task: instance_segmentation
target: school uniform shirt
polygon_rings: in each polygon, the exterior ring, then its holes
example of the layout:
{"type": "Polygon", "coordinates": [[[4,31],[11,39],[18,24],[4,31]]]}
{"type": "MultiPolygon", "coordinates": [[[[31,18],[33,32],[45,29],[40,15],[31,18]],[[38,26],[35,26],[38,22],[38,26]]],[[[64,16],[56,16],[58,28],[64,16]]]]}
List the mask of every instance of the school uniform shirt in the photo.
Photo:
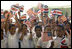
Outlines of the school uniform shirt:
{"type": "Polygon", "coordinates": [[[1,48],[7,48],[7,39],[3,39],[2,41],[1,39],[1,48]]]}
{"type": "Polygon", "coordinates": [[[35,48],[37,48],[37,43],[39,38],[36,36],[36,33],[33,38],[35,48]]]}
{"type": "Polygon", "coordinates": [[[49,41],[47,41],[43,42],[41,37],[40,39],[39,37],[38,43],[37,41],[37,46],[39,46],[43,48],[47,48],[47,46],[50,47],[48,45],[49,41]]]}
{"type": "Polygon", "coordinates": [[[11,33],[9,31],[8,34],[8,48],[19,48],[18,41],[19,41],[17,29],[14,35],[9,34],[11,33]]]}
{"type": "Polygon", "coordinates": [[[28,35],[24,35],[23,40],[19,43],[21,43],[21,48],[29,48],[29,36],[28,35]]]}

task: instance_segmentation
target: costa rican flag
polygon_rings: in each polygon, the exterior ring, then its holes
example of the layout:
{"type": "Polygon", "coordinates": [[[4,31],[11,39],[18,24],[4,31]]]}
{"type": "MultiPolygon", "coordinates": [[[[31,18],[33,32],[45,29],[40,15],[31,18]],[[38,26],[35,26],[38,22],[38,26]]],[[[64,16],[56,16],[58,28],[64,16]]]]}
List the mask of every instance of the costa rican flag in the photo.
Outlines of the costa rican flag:
{"type": "Polygon", "coordinates": [[[68,39],[64,38],[65,39],[62,39],[61,43],[60,48],[68,48],[68,44],[67,46],[68,42],[68,39]]]}
{"type": "Polygon", "coordinates": [[[44,11],[43,7],[41,10],[38,10],[37,14],[39,14],[44,11]]]}
{"type": "Polygon", "coordinates": [[[57,15],[62,15],[62,10],[56,10],[57,14],[56,12],[57,15]]]}
{"type": "Polygon", "coordinates": [[[62,15],[62,10],[58,9],[52,9],[51,14],[56,15],[62,15]]]}
{"type": "Polygon", "coordinates": [[[24,8],[23,4],[21,7],[20,5],[20,12],[23,12],[24,8]]]}
{"type": "Polygon", "coordinates": [[[48,6],[46,5],[44,5],[44,8],[43,13],[48,13],[48,6]]]}
{"type": "Polygon", "coordinates": [[[26,14],[25,14],[23,15],[22,15],[21,19],[26,19],[26,14]]]}
{"type": "Polygon", "coordinates": [[[15,11],[13,10],[15,10],[15,6],[13,4],[11,7],[11,10],[15,11]]]}
{"type": "Polygon", "coordinates": [[[43,10],[45,12],[43,13],[48,13],[48,8],[47,8],[43,10]]]}

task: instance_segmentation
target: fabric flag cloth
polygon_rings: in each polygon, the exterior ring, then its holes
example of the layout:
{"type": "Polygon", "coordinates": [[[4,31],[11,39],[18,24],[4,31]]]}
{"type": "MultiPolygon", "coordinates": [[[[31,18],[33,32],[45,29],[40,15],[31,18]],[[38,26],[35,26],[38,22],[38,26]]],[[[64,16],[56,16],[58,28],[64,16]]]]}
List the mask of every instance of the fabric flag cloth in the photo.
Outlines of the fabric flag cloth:
{"type": "Polygon", "coordinates": [[[58,9],[52,9],[51,12],[51,14],[56,15],[60,15],[58,16],[62,15],[62,10],[58,9]]]}
{"type": "Polygon", "coordinates": [[[44,7],[43,13],[48,13],[48,7],[49,6],[45,5],[44,5],[43,9],[44,7]]]}
{"type": "Polygon", "coordinates": [[[20,12],[23,12],[24,8],[23,4],[21,7],[20,5],[20,12]]]}
{"type": "Polygon", "coordinates": [[[68,44],[67,46],[68,42],[68,39],[64,38],[61,40],[61,43],[60,48],[68,48],[68,44]]]}
{"type": "Polygon", "coordinates": [[[21,19],[26,19],[26,14],[25,14],[21,16],[21,19]]]}
{"type": "Polygon", "coordinates": [[[39,9],[43,8],[43,4],[39,3],[38,4],[38,9],[39,9]]]}

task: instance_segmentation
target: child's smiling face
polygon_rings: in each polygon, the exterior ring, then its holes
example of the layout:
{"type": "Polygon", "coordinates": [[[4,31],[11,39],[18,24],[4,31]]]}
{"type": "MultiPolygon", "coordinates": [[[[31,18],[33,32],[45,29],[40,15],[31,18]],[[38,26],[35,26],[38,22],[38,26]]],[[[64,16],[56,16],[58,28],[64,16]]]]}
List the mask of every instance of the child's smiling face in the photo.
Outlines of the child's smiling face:
{"type": "Polygon", "coordinates": [[[35,32],[36,32],[37,37],[41,37],[41,29],[40,28],[36,28],[35,32]]]}
{"type": "Polygon", "coordinates": [[[10,30],[11,35],[14,35],[15,33],[16,28],[13,26],[12,26],[10,30]]]}

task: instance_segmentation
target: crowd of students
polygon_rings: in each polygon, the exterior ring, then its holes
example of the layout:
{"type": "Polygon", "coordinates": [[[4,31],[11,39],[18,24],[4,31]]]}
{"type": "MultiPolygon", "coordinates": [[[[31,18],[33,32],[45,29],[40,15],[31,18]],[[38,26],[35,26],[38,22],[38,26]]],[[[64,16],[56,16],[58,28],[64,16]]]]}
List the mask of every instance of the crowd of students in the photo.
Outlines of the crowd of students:
{"type": "MultiPolygon", "coordinates": [[[[59,21],[57,20],[56,22],[54,16],[51,20],[48,16],[42,16],[42,20],[38,20],[38,17],[30,22],[31,24],[30,28],[26,23],[21,23],[23,22],[20,18],[19,16],[19,19],[18,20],[17,14],[13,15],[12,13],[8,11],[4,11],[4,14],[2,14],[6,17],[4,22],[1,22],[1,48],[71,48],[71,23],[68,21],[62,22],[61,20],[59,21]],[[13,25],[11,18],[10,20],[10,16],[14,16],[16,17],[14,18],[16,21],[13,25]]],[[[18,13],[19,15],[20,16],[20,13],[18,13]]]]}

